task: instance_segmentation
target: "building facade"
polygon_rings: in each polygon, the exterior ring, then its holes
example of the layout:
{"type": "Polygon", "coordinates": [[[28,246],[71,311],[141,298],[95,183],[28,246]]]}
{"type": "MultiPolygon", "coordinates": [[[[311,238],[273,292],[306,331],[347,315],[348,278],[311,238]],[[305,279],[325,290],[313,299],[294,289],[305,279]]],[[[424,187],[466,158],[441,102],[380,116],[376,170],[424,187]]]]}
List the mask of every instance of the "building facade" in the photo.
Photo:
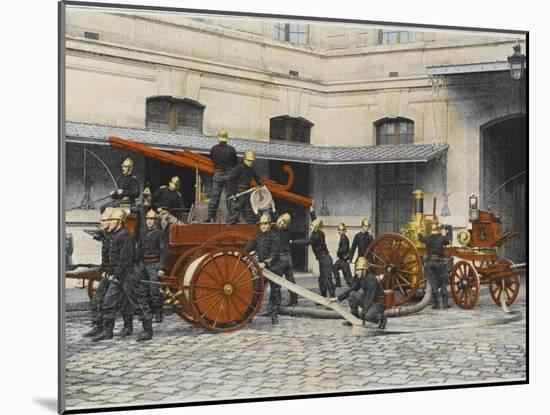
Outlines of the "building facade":
{"type": "MultiPolygon", "coordinates": [[[[227,130],[240,155],[248,148],[256,149],[260,174],[285,182],[282,164],[291,164],[296,174],[295,185],[290,190],[316,199],[318,212],[325,220],[330,251],[336,253],[338,223],[346,222],[352,236],[365,216],[373,221],[375,234],[398,231],[412,213],[412,191],[419,187],[426,192],[426,210],[435,209],[442,222],[463,229],[468,221],[468,196],[478,194],[481,206],[501,213],[504,229],[520,229],[520,236],[506,248],[508,256],[517,261],[525,261],[526,227],[526,81],[511,79],[507,58],[517,43],[525,50],[525,35],[386,27],[332,22],[280,20],[247,17],[111,11],[67,7],[66,38],[67,206],[77,206],[84,200],[95,200],[113,188],[108,176],[94,161],[82,163],[85,148],[97,155],[114,171],[127,153],[109,148],[105,139],[110,135],[118,135],[163,149],[189,148],[207,153],[219,128],[227,130]]],[[[143,185],[158,186],[175,173],[182,175],[187,207],[194,202],[194,174],[136,157],[136,174],[143,185]]],[[[289,210],[295,218],[294,229],[299,236],[307,233],[308,218],[305,209],[280,202],[279,211],[289,210]]],[[[313,265],[304,250],[294,259],[303,270],[313,265]]]]}

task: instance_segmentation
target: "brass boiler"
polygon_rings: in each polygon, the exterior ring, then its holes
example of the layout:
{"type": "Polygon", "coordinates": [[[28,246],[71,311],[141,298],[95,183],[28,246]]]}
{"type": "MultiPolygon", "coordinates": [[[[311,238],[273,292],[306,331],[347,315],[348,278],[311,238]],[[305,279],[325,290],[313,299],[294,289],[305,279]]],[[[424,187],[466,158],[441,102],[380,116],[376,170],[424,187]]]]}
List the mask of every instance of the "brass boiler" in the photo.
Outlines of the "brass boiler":
{"type": "Polygon", "coordinates": [[[424,214],[424,196],[425,194],[422,190],[418,189],[413,192],[413,213],[410,221],[406,222],[401,229],[401,234],[411,241],[416,248],[425,248],[424,243],[420,242],[417,235],[420,233],[425,237],[430,235],[432,227],[439,225],[439,219],[435,213],[436,205],[436,198],[434,198],[433,210],[433,214],[424,214]]]}

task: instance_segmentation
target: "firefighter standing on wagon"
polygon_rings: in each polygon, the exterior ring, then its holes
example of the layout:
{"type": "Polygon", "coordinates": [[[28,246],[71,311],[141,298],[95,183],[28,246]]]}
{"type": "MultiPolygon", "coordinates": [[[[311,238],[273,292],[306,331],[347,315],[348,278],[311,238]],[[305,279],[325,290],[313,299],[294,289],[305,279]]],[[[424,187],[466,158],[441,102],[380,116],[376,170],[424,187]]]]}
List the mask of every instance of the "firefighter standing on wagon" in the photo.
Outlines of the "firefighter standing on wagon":
{"type": "MultiPolygon", "coordinates": [[[[259,220],[260,233],[244,247],[246,252],[255,252],[261,268],[267,268],[273,271],[280,270],[278,263],[278,256],[279,244],[277,235],[271,229],[271,221],[269,215],[263,214],[259,220]]],[[[281,302],[281,287],[268,279],[270,287],[269,307],[272,324],[279,324],[278,313],[281,302]]]]}
{"type": "Polygon", "coordinates": [[[112,191],[110,195],[113,200],[104,204],[100,207],[100,211],[102,214],[107,207],[120,207],[123,198],[128,198],[129,203],[133,205],[135,203],[135,199],[139,197],[140,191],[139,183],[136,177],[132,174],[134,165],[134,161],[128,157],[121,163],[122,174],[116,182],[117,184],[117,190],[112,191]]]}
{"type": "Polygon", "coordinates": [[[338,260],[334,263],[333,270],[335,282],[335,287],[341,287],[340,272],[341,270],[345,280],[348,286],[352,286],[352,276],[349,264],[347,261],[350,251],[350,245],[348,237],[346,235],[347,228],[345,224],[341,223],[338,227],[338,232],[340,235],[339,243],[337,253],[338,260]]]}
{"type": "Polygon", "coordinates": [[[265,185],[254,169],[255,154],[252,150],[246,151],[244,159],[233,168],[229,174],[228,179],[228,192],[230,196],[228,197],[229,207],[229,213],[226,224],[234,224],[238,222],[241,212],[248,224],[256,223],[257,217],[254,213],[251,206],[249,197],[244,196],[236,197],[239,194],[251,188],[251,180],[254,179],[260,187],[265,185]]]}
{"type": "Polygon", "coordinates": [[[219,205],[220,197],[225,186],[227,188],[228,177],[231,170],[237,165],[238,161],[235,148],[231,146],[227,143],[228,139],[228,135],[227,131],[222,129],[218,133],[219,144],[218,144],[211,148],[210,155],[214,164],[215,172],[212,178],[212,186],[210,192],[211,199],[209,203],[207,223],[212,223],[215,219],[219,205]]]}
{"type": "Polygon", "coordinates": [[[160,230],[157,224],[157,213],[153,210],[149,210],[146,215],[146,221],[147,229],[140,237],[137,246],[137,256],[139,263],[139,269],[142,281],[144,281],[141,288],[146,292],[146,297],[152,311],[155,322],[162,322],[163,316],[163,301],[162,294],[159,283],[165,275],[168,257],[168,243],[166,233],[160,230]]]}
{"type": "Polygon", "coordinates": [[[183,195],[179,192],[180,184],[180,180],[178,176],[174,176],[170,180],[168,184],[162,186],[154,192],[152,200],[153,206],[156,210],[158,214],[158,223],[162,230],[166,230],[169,224],[177,224],[183,209],[183,195]]]}
{"type": "Polygon", "coordinates": [[[122,208],[114,208],[111,213],[109,220],[110,224],[108,230],[111,234],[108,261],[110,265],[106,277],[110,283],[104,298],[102,307],[103,315],[103,328],[101,333],[91,340],[95,342],[112,338],[116,315],[117,311],[122,310],[124,321],[124,327],[120,335],[130,335],[133,330],[133,315],[137,314],[141,317],[144,332],[138,337],[137,341],[150,340],[153,336],[151,314],[142,289],[135,281],[131,274],[134,250],[134,242],[129,232],[124,226],[127,214],[122,208]]]}
{"type": "Polygon", "coordinates": [[[314,254],[319,263],[319,267],[320,275],[318,280],[321,296],[326,297],[327,293],[331,297],[335,297],[335,288],[332,280],[333,276],[333,261],[326,244],[325,239],[325,235],[322,230],[323,226],[323,222],[315,216],[314,202],[310,208],[310,215],[311,223],[310,227],[311,233],[309,239],[293,240],[289,242],[294,245],[311,245],[314,254]]]}
{"type": "Polygon", "coordinates": [[[448,275],[448,259],[445,255],[444,250],[444,246],[451,244],[451,239],[450,234],[442,235],[436,223],[432,223],[429,236],[425,237],[419,232],[418,239],[426,245],[428,256],[426,262],[426,270],[432,290],[432,294],[434,303],[431,307],[435,309],[444,308],[450,308],[447,285],[449,280],[448,275]]]}
{"type": "MultiPolygon", "coordinates": [[[[110,269],[109,256],[111,233],[108,231],[110,223],[109,219],[113,208],[109,207],[104,210],[100,220],[102,231],[100,236],[102,244],[101,249],[101,278],[90,303],[93,328],[83,335],[87,337],[94,337],[100,334],[103,329],[103,317],[102,308],[104,297],[110,283],[110,282],[107,278],[107,273],[110,269]]],[[[93,283],[91,280],[89,283],[93,283]]]]}
{"type": "MultiPolygon", "coordinates": [[[[387,322],[387,318],[384,314],[385,306],[385,294],[380,282],[369,268],[368,260],[364,257],[358,257],[355,268],[356,276],[352,286],[336,298],[331,298],[330,302],[342,301],[349,297],[349,304],[351,313],[355,316],[369,322],[378,323],[378,328],[385,329],[387,322]],[[363,308],[360,318],[359,311],[359,307],[363,308]]],[[[347,320],[344,325],[351,325],[347,320]]]]}

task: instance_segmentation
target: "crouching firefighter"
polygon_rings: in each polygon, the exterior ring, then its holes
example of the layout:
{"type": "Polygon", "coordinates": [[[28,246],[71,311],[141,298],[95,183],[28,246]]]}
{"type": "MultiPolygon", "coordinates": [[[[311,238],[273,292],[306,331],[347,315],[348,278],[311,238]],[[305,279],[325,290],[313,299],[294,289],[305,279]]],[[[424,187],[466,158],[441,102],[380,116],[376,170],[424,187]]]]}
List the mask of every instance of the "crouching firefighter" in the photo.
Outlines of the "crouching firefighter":
{"type": "Polygon", "coordinates": [[[147,229],[140,237],[137,247],[137,257],[139,261],[139,268],[142,282],[141,283],[143,289],[148,303],[152,311],[155,322],[162,322],[163,318],[163,301],[160,283],[165,274],[165,270],[167,265],[168,249],[167,235],[157,225],[157,213],[153,210],[149,210],[146,215],[146,223],[147,229]]]}
{"type": "MultiPolygon", "coordinates": [[[[245,246],[245,251],[250,252],[254,251],[261,268],[267,268],[275,272],[275,270],[280,271],[278,264],[278,256],[279,244],[277,235],[270,230],[271,226],[270,216],[263,214],[260,219],[259,224],[261,232],[245,246]]],[[[279,324],[278,313],[281,302],[281,286],[268,280],[270,285],[269,310],[272,324],[279,324]]]]}
{"type": "MultiPolygon", "coordinates": [[[[358,257],[356,264],[356,277],[351,287],[337,297],[330,299],[330,302],[342,301],[349,297],[349,304],[351,313],[355,316],[362,319],[364,324],[365,321],[374,323],[378,323],[378,328],[385,329],[387,322],[387,318],[384,314],[385,306],[385,294],[379,281],[370,269],[366,257],[358,257]],[[359,307],[362,307],[362,313],[360,318],[359,311],[359,307]]],[[[351,325],[347,320],[344,325],[351,325]]]]}
{"type": "Polygon", "coordinates": [[[109,228],[111,234],[108,260],[110,267],[106,277],[110,283],[104,298],[102,309],[103,313],[103,331],[91,340],[95,342],[112,338],[117,310],[122,310],[124,321],[124,327],[120,334],[125,337],[133,332],[133,315],[138,314],[142,320],[144,332],[138,337],[137,341],[149,340],[153,337],[151,313],[145,298],[144,292],[130,273],[132,267],[134,250],[133,245],[133,240],[129,232],[124,226],[126,214],[122,208],[114,208],[110,216],[111,224],[109,228]]]}

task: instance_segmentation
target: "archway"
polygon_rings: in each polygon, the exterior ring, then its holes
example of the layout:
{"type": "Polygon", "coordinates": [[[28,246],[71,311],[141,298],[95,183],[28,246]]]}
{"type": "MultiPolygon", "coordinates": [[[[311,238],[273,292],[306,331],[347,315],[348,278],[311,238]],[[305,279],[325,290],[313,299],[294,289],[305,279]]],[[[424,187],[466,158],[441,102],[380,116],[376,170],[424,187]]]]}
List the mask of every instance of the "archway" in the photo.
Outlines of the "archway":
{"type": "Polygon", "coordinates": [[[520,232],[516,238],[504,245],[502,252],[502,256],[509,258],[516,262],[526,262],[527,221],[527,214],[526,186],[527,182],[527,147],[526,118],[525,114],[518,114],[491,121],[481,127],[480,187],[481,191],[480,198],[481,207],[495,212],[500,215],[502,222],[501,233],[510,230],[516,230],[520,232]]]}

